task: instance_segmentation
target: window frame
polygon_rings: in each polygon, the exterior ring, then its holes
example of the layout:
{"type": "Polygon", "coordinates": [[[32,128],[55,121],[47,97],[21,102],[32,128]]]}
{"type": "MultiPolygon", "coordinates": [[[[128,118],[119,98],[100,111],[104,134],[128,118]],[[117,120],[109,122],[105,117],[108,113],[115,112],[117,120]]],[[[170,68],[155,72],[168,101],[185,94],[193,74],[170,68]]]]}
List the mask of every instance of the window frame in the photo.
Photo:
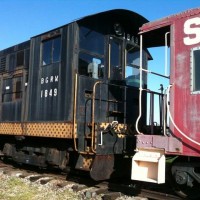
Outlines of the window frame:
{"type": "Polygon", "coordinates": [[[17,51],[16,54],[16,64],[15,68],[17,69],[18,68],[24,67],[24,65],[25,51],[23,50],[19,51],[17,51]]]}
{"type": "Polygon", "coordinates": [[[12,80],[14,81],[13,86],[13,96],[12,101],[14,101],[22,99],[22,83],[23,81],[19,79],[20,80],[14,79],[16,80],[12,80]]]}
{"type": "Polygon", "coordinates": [[[23,96],[23,77],[21,76],[16,76],[11,78],[9,77],[5,78],[2,83],[3,85],[2,99],[2,103],[15,102],[19,100],[22,100],[23,96]],[[9,81],[10,79],[10,83],[9,81]]]}
{"type": "MultiPolygon", "coordinates": [[[[79,75],[88,77],[94,79],[102,80],[105,79],[105,65],[106,59],[105,61],[106,43],[106,36],[98,31],[96,30],[91,29],[84,25],[79,25],[79,29],[78,27],[79,33],[78,35],[79,39],[79,44],[78,63],[78,73],[79,75]],[[93,63],[93,59],[100,60],[102,62],[96,65],[98,65],[98,70],[97,77],[96,77],[90,74],[92,73],[88,71],[89,70],[89,64],[95,63],[96,62],[93,63]],[[91,57],[92,59],[90,62],[88,62],[87,68],[87,71],[85,66],[82,71],[82,67],[80,64],[80,59],[84,57],[91,57]],[[93,50],[93,45],[95,40],[96,41],[96,38],[101,38],[99,39],[103,40],[101,48],[94,48],[93,50]],[[89,32],[86,34],[88,34],[92,33],[92,37],[87,38],[87,37],[83,40],[82,41],[83,34],[85,32],[89,32]],[[86,42],[91,43],[93,44],[91,45],[90,45],[92,48],[87,48],[88,46],[84,46],[86,42]],[[94,41],[93,38],[95,33],[98,37],[96,37],[94,41]]],[[[90,66],[91,68],[92,66],[92,65],[90,66]]]]}
{"type": "Polygon", "coordinates": [[[41,66],[43,66],[52,65],[50,64],[61,62],[61,57],[62,51],[61,53],[62,47],[62,39],[61,35],[57,35],[57,36],[49,38],[45,40],[42,40],[41,45],[41,66]],[[44,43],[46,42],[51,42],[50,53],[50,62],[44,64],[44,43]],[[55,56],[54,53],[55,49],[54,51],[55,48],[54,43],[55,45],[55,40],[59,38],[60,39],[59,48],[59,57],[58,55],[59,59],[55,61],[54,60],[55,56]]]}
{"type": "Polygon", "coordinates": [[[79,25],[79,47],[80,51],[86,51],[96,55],[103,56],[105,55],[105,49],[106,39],[105,35],[99,32],[89,28],[88,27],[83,25],[79,25]],[[97,46],[99,47],[98,41],[101,41],[99,40],[103,40],[102,45],[100,48],[96,48],[97,46]],[[84,36],[84,32],[87,31],[87,35],[93,34],[88,38],[87,37],[89,36],[84,36]],[[97,37],[94,38],[96,39],[93,39],[94,35],[95,33],[97,37]],[[88,47],[88,45],[84,45],[88,43],[90,48],[86,48],[88,47]],[[95,45],[94,43],[95,41],[95,45]]]}
{"type": "MultiPolygon", "coordinates": [[[[100,62],[102,63],[98,64],[98,75],[97,74],[98,78],[97,77],[95,78],[91,76],[90,75],[88,71],[88,70],[87,68],[87,73],[85,69],[85,73],[82,73],[81,68],[83,67],[79,65],[81,64],[79,63],[78,64],[78,74],[81,75],[95,79],[103,79],[105,78],[105,61],[104,56],[101,56],[89,53],[86,51],[80,51],[79,54],[78,58],[78,62],[81,62],[80,61],[81,57],[85,57],[84,56],[93,58],[94,59],[102,61],[100,62]],[[99,70],[101,70],[102,69],[101,73],[99,73],[100,72],[99,70]],[[102,68],[100,67],[101,65],[102,67],[102,68]]],[[[89,64],[91,63],[91,64],[94,62],[91,62],[87,65],[89,68],[89,64]]]]}
{"type": "MultiPolygon", "coordinates": [[[[198,62],[195,62],[194,53],[195,51],[199,51],[199,55],[200,53],[200,45],[199,47],[195,47],[191,49],[190,56],[190,75],[191,73],[190,82],[191,94],[200,94],[200,80],[199,83],[199,87],[198,89],[195,83],[196,78],[197,76],[195,72],[198,65],[194,65],[198,62]]],[[[199,73],[200,71],[200,65],[199,67],[199,73]]]]}

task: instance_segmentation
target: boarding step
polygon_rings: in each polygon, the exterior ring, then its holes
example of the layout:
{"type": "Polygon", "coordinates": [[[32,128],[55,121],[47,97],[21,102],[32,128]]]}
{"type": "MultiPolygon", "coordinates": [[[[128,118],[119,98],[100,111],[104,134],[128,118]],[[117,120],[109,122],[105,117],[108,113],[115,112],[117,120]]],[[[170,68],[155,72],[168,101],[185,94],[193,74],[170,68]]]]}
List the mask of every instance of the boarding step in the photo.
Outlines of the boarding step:
{"type": "Polygon", "coordinates": [[[134,180],[142,181],[146,182],[159,183],[157,184],[165,183],[165,157],[164,153],[165,153],[163,149],[152,148],[144,149],[146,148],[141,148],[140,150],[139,148],[134,156],[133,155],[132,162],[131,179],[134,180]]]}

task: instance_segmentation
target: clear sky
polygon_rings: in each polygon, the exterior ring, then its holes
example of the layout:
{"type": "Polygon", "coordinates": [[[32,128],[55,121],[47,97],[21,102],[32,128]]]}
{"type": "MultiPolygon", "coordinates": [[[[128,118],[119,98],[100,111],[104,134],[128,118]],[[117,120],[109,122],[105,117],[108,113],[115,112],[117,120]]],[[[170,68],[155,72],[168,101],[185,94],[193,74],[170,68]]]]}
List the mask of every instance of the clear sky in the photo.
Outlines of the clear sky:
{"type": "MultiPolygon", "coordinates": [[[[0,0],[0,50],[30,39],[30,37],[66,24],[72,21],[88,15],[112,9],[127,9],[138,13],[142,15],[150,21],[158,19],[169,15],[178,13],[188,9],[200,7],[200,0],[0,0]]],[[[149,62],[149,69],[160,73],[164,75],[164,49],[160,50],[150,50],[154,60],[149,62]]],[[[148,80],[149,88],[153,88],[157,93],[161,82],[165,86],[169,84],[160,79],[156,79],[150,76],[148,80]]]]}
{"type": "Polygon", "coordinates": [[[116,8],[128,9],[136,12],[144,16],[149,20],[153,20],[191,8],[200,7],[200,0],[0,0],[0,50],[16,44],[27,40],[31,37],[41,33],[65,24],[71,21],[94,13],[116,8]]]}

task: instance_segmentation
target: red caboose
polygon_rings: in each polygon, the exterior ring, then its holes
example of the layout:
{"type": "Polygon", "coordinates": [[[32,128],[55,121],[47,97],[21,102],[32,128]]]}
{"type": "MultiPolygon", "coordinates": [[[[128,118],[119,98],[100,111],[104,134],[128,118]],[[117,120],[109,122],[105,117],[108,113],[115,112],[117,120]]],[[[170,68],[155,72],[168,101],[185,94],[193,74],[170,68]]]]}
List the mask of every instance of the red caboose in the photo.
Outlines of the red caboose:
{"type": "MultiPolygon", "coordinates": [[[[171,160],[171,171],[176,183],[181,187],[190,186],[191,189],[198,183],[200,183],[200,177],[198,171],[200,164],[200,83],[200,8],[190,10],[155,21],[144,24],[140,29],[140,49],[155,47],[166,46],[167,49],[170,48],[170,54],[167,55],[168,50],[166,52],[166,66],[170,64],[170,75],[165,74],[166,78],[169,78],[169,85],[164,92],[163,96],[162,135],[156,135],[154,131],[148,134],[143,134],[138,125],[140,119],[139,115],[136,126],[138,132],[136,148],[137,152],[133,158],[132,173],[132,179],[161,183],[165,182],[164,173],[165,175],[165,160],[174,155],[179,155],[175,159],[171,160]],[[169,123],[167,119],[169,116],[169,123]]],[[[142,61],[140,64],[141,76],[145,73],[152,72],[142,69],[142,61]]],[[[146,92],[140,83],[140,93],[146,92]]],[[[139,109],[143,110],[141,104],[139,109]]]]}

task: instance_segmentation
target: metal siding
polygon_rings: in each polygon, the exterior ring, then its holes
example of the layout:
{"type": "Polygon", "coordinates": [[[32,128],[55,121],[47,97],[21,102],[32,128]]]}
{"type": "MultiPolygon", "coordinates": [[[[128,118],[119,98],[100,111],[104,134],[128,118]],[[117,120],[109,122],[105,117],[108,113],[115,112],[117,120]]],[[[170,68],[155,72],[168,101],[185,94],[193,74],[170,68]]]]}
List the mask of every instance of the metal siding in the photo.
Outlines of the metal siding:
{"type": "Polygon", "coordinates": [[[17,121],[17,122],[21,121],[21,115],[22,103],[22,99],[20,98],[16,99],[15,94],[15,81],[22,81],[22,77],[20,76],[21,77],[16,77],[12,78],[2,79],[3,84],[2,91],[3,95],[1,107],[1,120],[4,121],[17,121]],[[6,87],[10,87],[10,89],[6,89],[6,87]]]}
{"type": "MultiPolygon", "coordinates": [[[[143,41],[146,47],[164,46],[165,45],[164,42],[165,41],[164,34],[169,31],[169,29],[170,25],[175,24],[173,23],[179,21],[186,19],[186,18],[190,18],[200,13],[200,9],[199,8],[195,8],[195,9],[188,10],[184,12],[166,17],[155,21],[143,24],[143,25],[140,29],[140,33],[144,33],[142,34],[146,35],[145,40],[143,41]],[[148,34],[145,34],[146,33],[148,34]]],[[[180,28],[182,28],[181,26],[180,28]]]]}
{"type": "Polygon", "coordinates": [[[38,96],[38,92],[37,91],[39,83],[40,83],[38,79],[39,74],[40,60],[40,38],[34,38],[31,40],[31,44],[30,61],[29,75],[28,92],[28,121],[38,120],[38,111],[37,107],[39,104],[40,96],[38,96]]]}
{"type": "Polygon", "coordinates": [[[63,27],[61,31],[61,49],[61,62],[54,63],[44,66],[40,66],[40,55],[41,36],[32,39],[33,44],[32,59],[29,77],[30,75],[29,100],[29,114],[28,121],[64,121],[62,120],[70,121],[72,120],[73,96],[72,79],[73,81],[73,71],[72,66],[73,51],[67,50],[72,48],[74,40],[73,31],[74,31],[72,25],[70,27],[68,26],[63,27]],[[56,93],[54,90],[57,90],[57,95],[56,93]]]}
{"type": "MultiPolygon", "coordinates": [[[[78,130],[78,134],[82,134],[80,135],[84,136],[85,129],[87,128],[87,123],[91,123],[91,98],[86,98],[85,95],[85,91],[92,91],[93,87],[94,82],[95,84],[95,80],[91,78],[84,76],[79,76],[78,79],[78,90],[77,107],[77,116],[78,130]]],[[[89,134],[89,131],[88,132],[89,134]]]]}
{"type": "Polygon", "coordinates": [[[59,89],[61,88],[60,83],[59,85],[60,81],[61,83],[59,70],[61,67],[60,63],[55,63],[50,65],[41,67],[41,71],[40,78],[38,82],[40,82],[38,88],[38,94],[36,95],[40,96],[40,98],[39,103],[37,107],[38,111],[39,114],[38,119],[43,121],[44,120],[49,121],[53,120],[57,120],[60,118],[59,115],[60,100],[61,94],[59,89]]]}
{"type": "Polygon", "coordinates": [[[77,49],[76,41],[77,43],[77,37],[78,37],[76,33],[77,29],[76,23],[73,23],[63,28],[63,35],[65,35],[63,43],[63,51],[66,54],[62,57],[66,59],[64,60],[63,58],[62,63],[62,74],[61,72],[63,89],[62,102],[63,107],[60,108],[63,110],[64,119],[68,121],[72,121],[73,117],[73,111],[74,91],[74,80],[75,72],[78,66],[77,63],[77,52],[76,47],[77,49]],[[62,108],[64,107],[65,109],[62,108]]]}
{"type": "MultiPolygon", "coordinates": [[[[185,45],[183,39],[183,38],[189,36],[184,33],[184,24],[187,19],[196,17],[200,17],[200,13],[195,17],[193,12],[193,16],[186,16],[178,19],[174,21],[174,34],[173,32],[174,38],[174,44],[172,52],[172,67],[171,73],[172,73],[171,79],[171,83],[173,84],[172,88],[170,92],[171,96],[171,110],[173,114],[174,120],[179,129],[189,137],[195,141],[200,143],[200,136],[199,138],[200,130],[200,94],[191,94],[190,84],[191,86],[190,77],[191,79],[190,63],[190,53],[191,49],[195,46],[200,46],[200,43],[193,45],[185,45]]],[[[200,151],[200,146],[193,143],[183,136],[174,128],[171,123],[171,128],[178,137],[182,138],[184,143],[183,154],[186,155],[199,155],[200,151]]]]}
{"type": "Polygon", "coordinates": [[[194,8],[196,9],[187,10],[187,11],[176,14],[166,17],[163,18],[152,22],[150,22],[143,24],[143,25],[140,29],[141,32],[143,33],[153,30],[163,27],[167,26],[175,22],[176,21],[187,18],[190,18],[191,16],[198,15],[200,13],[200,9],[198,8],[194,8]]]}
{"type": "Polygon", "coordinates": [[[20,100],[18,100],[14,102],[6,102],[2,104],[2,121],[13,121],[17,122],[21,121],[21,113],[22,101],[20,100]]]}
{"type": "Polygon", "coordinates": [[[29,50],[30,46],[30,41],[27,41],[22,43],[0,51],[0,58],[1,56],[6,58],[5,68],[2,72],[1,80],[0,93],[2,97],[0,102],[0,121],[20,122],[22,120],[21,116],[22,112],[22,100],[24,100],[25,94],[23,78],[23,69],[28,67],[29,50]],[[21,66],[16,66],[16,62],[17,52],[20,52],[18,51],[22,51],[26,52],[25,55],[25,63],[21,66]],[[16,92],[19,92],[20,89],[21,94],[17,96],[16,92]],[[19,83],[20,80],[22,84],[17,86],[17,82],[19,83]],[[12,60],[9,59],[12,58],[12,60]]]}

